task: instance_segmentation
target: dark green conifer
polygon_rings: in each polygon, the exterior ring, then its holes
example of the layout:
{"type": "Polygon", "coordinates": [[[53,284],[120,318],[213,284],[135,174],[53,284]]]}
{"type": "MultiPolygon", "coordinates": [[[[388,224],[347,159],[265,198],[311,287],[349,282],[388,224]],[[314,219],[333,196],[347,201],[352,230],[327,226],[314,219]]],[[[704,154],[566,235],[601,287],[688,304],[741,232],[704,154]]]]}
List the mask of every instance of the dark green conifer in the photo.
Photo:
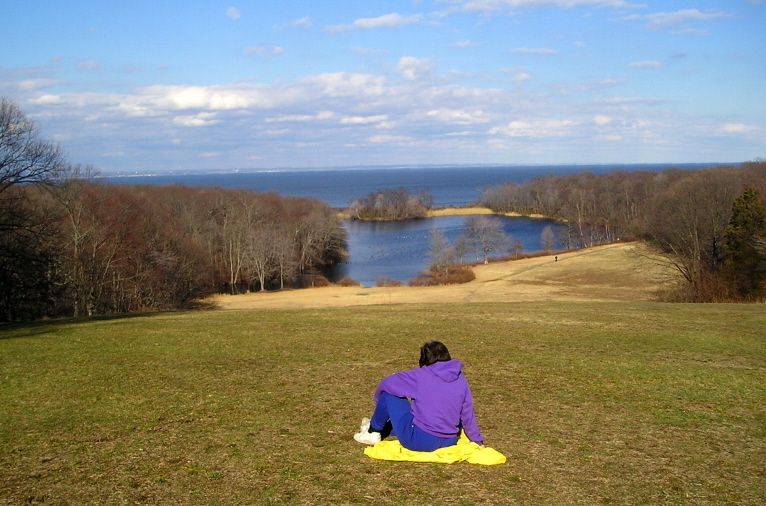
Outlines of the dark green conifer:
{"type": "Polygon", "coordinates": [[[724,269],[736,294],[743,299],[758,299],[766,296],[766,252],[762,246],[766,235],[766,208],[761,200],[760,191],[756,188],[751,186],[746,188],[743,194],[734,201],[732,209],[732,215],[724,236],[725,260],[724,269]]]}

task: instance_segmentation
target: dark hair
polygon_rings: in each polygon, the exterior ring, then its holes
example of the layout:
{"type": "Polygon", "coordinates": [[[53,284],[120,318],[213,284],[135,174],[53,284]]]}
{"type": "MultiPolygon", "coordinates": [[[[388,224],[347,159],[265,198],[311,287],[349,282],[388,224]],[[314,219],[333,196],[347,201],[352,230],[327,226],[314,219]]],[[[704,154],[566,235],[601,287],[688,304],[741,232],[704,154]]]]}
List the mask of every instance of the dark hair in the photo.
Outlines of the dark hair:
{"type": "Polygon", "coordinates": [[[444,362],[452,360],[450,354],[446,346],[442,343],[438,341],[426,342],[421,348],[419,364],[420,367],[428,366],[438,362],[444,362]]]}

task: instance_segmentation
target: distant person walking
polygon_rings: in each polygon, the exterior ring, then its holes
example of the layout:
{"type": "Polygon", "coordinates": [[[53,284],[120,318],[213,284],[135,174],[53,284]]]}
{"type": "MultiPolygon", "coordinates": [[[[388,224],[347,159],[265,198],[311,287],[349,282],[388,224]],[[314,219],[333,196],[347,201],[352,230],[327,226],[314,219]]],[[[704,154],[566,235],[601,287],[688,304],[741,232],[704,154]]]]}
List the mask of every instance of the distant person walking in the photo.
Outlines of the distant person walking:
{"type": "Polygon", "coordinates": [[[471,441],[483,446],[484,439],[477,424],[470,387],[462,371],[463,363],[452,358],[442,342],[434,341],[424,344],[421,348],[419,368],[390,375],[381,381],[374,393],[376,405],[371,419],[363,418],[359,432],[353,436],[356,441],[365,444],[372,445],[391,435],[397,437],[402,446],[410,450],[429,452],[444,447],[456,445],[461,428],[471,441]]]}

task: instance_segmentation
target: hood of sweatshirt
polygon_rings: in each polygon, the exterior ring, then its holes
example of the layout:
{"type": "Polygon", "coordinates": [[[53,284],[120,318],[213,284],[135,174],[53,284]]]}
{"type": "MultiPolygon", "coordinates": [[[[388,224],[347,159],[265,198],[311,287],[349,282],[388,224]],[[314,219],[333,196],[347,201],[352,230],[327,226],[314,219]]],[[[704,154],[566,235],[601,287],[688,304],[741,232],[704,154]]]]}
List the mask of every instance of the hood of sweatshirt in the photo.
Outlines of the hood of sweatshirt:
{"type": "Polygon", "coordinates": [[[460,360],[453,359],[446,362],[437,362],[429,366],[424,367],[428,370],[444,381],[449,383],[457,380],[461,373],[463,365],[460,360]]]}

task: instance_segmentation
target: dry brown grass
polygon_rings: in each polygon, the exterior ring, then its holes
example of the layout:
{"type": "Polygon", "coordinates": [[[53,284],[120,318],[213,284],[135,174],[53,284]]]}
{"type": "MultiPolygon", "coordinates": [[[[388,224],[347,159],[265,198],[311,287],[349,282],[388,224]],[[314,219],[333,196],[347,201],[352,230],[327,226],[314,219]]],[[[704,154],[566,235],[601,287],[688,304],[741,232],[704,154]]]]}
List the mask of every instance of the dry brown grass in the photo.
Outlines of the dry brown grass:
{"type": "MultiPolygon", "coordinates": [[[[468,206],[466,207],[455,207],[435,208],[428,211],[427,217],[429,218],[447,216],[460,216],[483,215],[494,215],[501,214],[505,216],[519,217],[524,215],[512,212],[506,213],[497,213],[488,208],[481,206],[468,206]]],[[[532,218],[544,218],[544,216],[539,214],[527,215],[532,218]]]]}
{"type": "Polygon", "coordinates": [[[358,305],[463,302],[582,301],[643,301],[656,300],[661,292],[678,281],[678,275],[666,261],[654,255],[640,242],[602,246],[558,255],[558,262],[553,255],[507,262],[499,262],[473,267],[477,279],[471,282],[458,285],[419,287],[334,287],[236,295],[222,295],[212,298],[211,302],[223,309],[278,308],[308,308],[358,305]]]}

